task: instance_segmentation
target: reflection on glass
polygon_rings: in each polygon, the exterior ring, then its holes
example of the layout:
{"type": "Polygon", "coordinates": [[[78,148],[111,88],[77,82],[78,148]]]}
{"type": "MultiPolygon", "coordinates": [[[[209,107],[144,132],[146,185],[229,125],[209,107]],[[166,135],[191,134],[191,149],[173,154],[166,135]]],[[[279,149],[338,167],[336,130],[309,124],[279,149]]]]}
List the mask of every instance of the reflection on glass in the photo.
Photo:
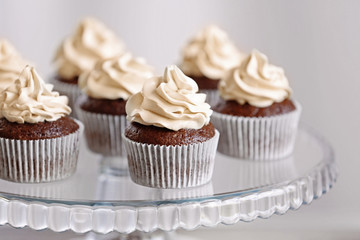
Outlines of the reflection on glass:
{"type": "Polygon", "coordinates": [[[221,189],[224,191],[232,192],[232,189],[236,188],[247,189],[269,185],[278,183],[295,178],[297,174],[294,163],[294,156],[290,156],[286,158],[272,161],[261,161],[245,160],[230,158],[218,153],[213,179],[215,191],[219,191],[221,189]],[[226,181],[226,184],[223,182],[226,181]]]}
{"type": "Polygon", "coordinates": [[[151,201],[167,200],[171,200],[184,198],[193,198],[205,196],[209,196],[213,195],[213,190],[212,183],[210,182],[202,186],[190,188],[182,189],[159,189],[146,187],[136,184],[131,181],[130,177],[126,176],[117,176],[102,174],[98,175],[97,190],[97,200],[115,200],[120,199],[124,200],[141,199],[147,199],[151,201]]]}

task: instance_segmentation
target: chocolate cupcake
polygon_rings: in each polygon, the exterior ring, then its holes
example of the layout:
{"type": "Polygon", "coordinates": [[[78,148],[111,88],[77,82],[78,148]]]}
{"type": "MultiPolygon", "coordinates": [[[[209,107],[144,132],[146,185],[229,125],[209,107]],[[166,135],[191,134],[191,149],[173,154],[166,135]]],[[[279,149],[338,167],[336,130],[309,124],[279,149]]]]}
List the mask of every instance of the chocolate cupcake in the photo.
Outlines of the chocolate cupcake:
{"type": "Polygon", "coordinates": [[[26,66],[17,80],[2,92],[0,94],[0,166],[0,178],[11,181],[31,183],[46,182],[58,180],[66,178],[70,176],[75,172],[77,163],[79,148],[79,139],[83,128],[80,122],[66,116],[70,114],[71,109],[67,104],[68,100],[66,96],[59,96],[59,92],[52,92],[52,84],[47,84],[42,80],[33,67],[26,66]]]}
{"type": "Polygon", "coordinates": [[[266,56],[258,51],[254,49],[251,54],[244,60],[240,66],[236,67],[227,73],[225,77],[220,81],[219,90],[221,98],[218,103],[214,108],[213,123],[219,130],[221,134],[218,151],[225,154],[239,158],[262,160],[267,160],[283,158],[291,154],[294,146],[298,123],[301,111],[300,104],[291,100],[290,96],[292,92],[287,79],[282,68],[269,64],[266,56]]]}
{"type": "Polygon", "coordinates": [[[81,21],[77,27],[74,35],[66,38],[58,49],[54,61],[57,67],[57,74],[51,81],[54,85],[55,90],[69,97],[69,105],[73,108],[75,102],[81,93],[80,89],[78,87],[78,79],[81,74],[86,71],[90,71],[95,65],[97,61],[104,59],[120,56],[123,52],[124,48],[122,42],[118,39],[114,33],[103,24],[97,20],[92,18],[86,18],[81,21]]]}
{"type": "Polygon", "coordinates": [[[15,82],[15,81],[19,76],[21,72],[28,63],[20,55],[15,49],[11,43],[5,39],[0,39],[0,92],[4,90],[9,86],[15,82]]]}
{"type": "Polygon", "coordinates": [[[85,95],[80,97],[76,105],[78,117],[84,122],[85,128],[85,133],[89,149],[104,156],[125,156],[125,150],[121,135],[124,131],[127,124],[125,106],[127,99],[132,95],[141,90],[144,83],[147,79],[153,76],[153,68],[146,64],[145,60],[140,58],[133,58],[131,54],[127,53],[119,57],[100,61],[97,63],[93,70],[84,73],[80,76],[79,85],[85,95]]]}
{"type": "Polygon", "coordinates": [[[219,134],[210,123],[210,116],[213,112],[205,101],[205,94],[199,94],[197,84],[190,78],[186,76],[175,66],[170,66],[165,69],[164,77],[155,77],[146,81],[141,91],[131,97],[126,104],[127,119],[132,123],[126,128],[124,137],[127,153],[130,175],[134,182],[145,186],[159,188],[182,188],[202,185],[210,181],[212,175],[219,134]]]}
{"type": "Polygon", "coordinates": [[[236,66],[240,63],[244,56],[233,44],[229,39],[226,33],[218,27],[214,25],[210,25],[205,28],[192,39],[188,43],[183,50],[183,57],[181,67],[185,74],[194,79],[197,83],[201,92],[207,93],[207,101],[212,107],[218,100],[218,95],[217,88],[219,81],[225,74],[228,70],[236,66]]]}

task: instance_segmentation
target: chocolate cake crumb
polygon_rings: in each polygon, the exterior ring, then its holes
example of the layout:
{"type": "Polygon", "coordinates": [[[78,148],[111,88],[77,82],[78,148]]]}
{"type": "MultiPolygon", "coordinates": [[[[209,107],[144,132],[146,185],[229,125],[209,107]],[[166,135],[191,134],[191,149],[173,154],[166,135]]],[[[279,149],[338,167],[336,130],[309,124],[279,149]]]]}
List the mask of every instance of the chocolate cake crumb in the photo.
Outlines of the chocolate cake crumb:
{"type": "Polygon", "coordinates": [[[81,96],[80,103],[80,108],[84,110],[89,112],[106,114],[115,115],[126,115],[125,107],[127,101],[122,99],[111,100],[107,99],[97,99],[87,96],[81,96]]]}
{"type": "Polygon", "coordinates": [[[197,84],[199,88],[200,89],[209,90],[213,90],[218,88],[218,84],[220,80],[218,79],[210,79],[204,76],[195,76],[189,75],[189,77],[193,79],[197,84]]]}
{"type": "Polygon", "coordinates": [[[212,138],[215,134],[215,129],[211,122],[199,129],[182,129],[175,131],[164,128],[153,126],[146,126],[136,122],[132,122],[125,130],[125,136],[131,140],[142,143],[160,145],[164,145],[168,146],[173,145],[188,145],[190,144],[204,142],[212,138]]]}
{"type": "Polygon", "coordinates": [[[55,121],[47,121],[36,123],[27,123],[21,124],[14,122],[10,122],[4,118],[0,119],[0,137],[9,139],[26,140],[34,140],[55,138],[68,135],[78,130],[79,126],[74,120],[68,117],[62,117],[55,121]]]}
{"type": "Polygon", "coordinates": [[[78,81],[79,77],[78,76],[74,77],[71,79],[66,79],[58,75],[54,77],[56,78],[55,79],[59,80],[58,81],[71,84],[76,85],[78,84],[78,81]]]}
{"type": "Polygon", "coordinates": [[[289,99],[285,99],[284,101],[277,103],[275,102],[271,105],[269,107],[261,108],[253,106],[248,103],[242,105],[237,102],[233,100],[231,101],[227,101],[221,98],[220,102],[213,107],[213,110],[220,113],[229,115],[247,117],[260,117],[273,116],[288,113],[295,110],[296,108],[292,101],[289,99]]]}

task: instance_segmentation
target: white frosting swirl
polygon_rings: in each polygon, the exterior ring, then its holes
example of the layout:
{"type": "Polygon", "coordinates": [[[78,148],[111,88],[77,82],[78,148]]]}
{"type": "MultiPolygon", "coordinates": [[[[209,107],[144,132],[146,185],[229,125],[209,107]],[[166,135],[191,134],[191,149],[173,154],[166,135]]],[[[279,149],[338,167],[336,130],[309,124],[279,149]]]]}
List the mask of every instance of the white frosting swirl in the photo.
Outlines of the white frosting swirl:
{"type": "Polygon", "coordinates": [[[287,98],[289,98],[292,92],[287,79],[282,68],[269,64],[268,59],[265,55],[254,49],[251,54],[245,59],[239,67],[233,69],[220,81],[219,86],[220,96],[226,100],[235,100],[241,104],[248,103],[251,105],[258,107],[267,107],[271,105],[275,102],[281,102],[287,98]]]}
{"type": "Polygon", "coordinates": [[[229,39],[226,33],[218,27],[214,25],[210,25],[205,28],[199,33],[187,44],[183,50],[183,61],[181,67],[185,74],[196,76],[204,76],[210,79],[218,80],[223,77],[227,70],[238,65],[244,57],[229,39]]]}
{"type": "Polygon", "coordinates": [[[71,80],[72,79],[79,76],[82,72],[91,70],[98,60],[119,56],[123,51],[123,43],[116,37],[114,33],[103,24],[95,19],[90,18],[86,18],[81,21],[76,30],[74,36],[65,39],[57,52],[55,58],[55,63],[58,68],[58,73],[62,78],[71,80]]]}
{"type": "Polygon", "coordinates": [[[27,64],[26,62],[15,49],[11,43],[4,39],[0,39],[0,92],[2,91],[15,81],[19,76],[22,70],[26,65],[27,64]]]}
{"type": "Polygon", "coordinates": [[[199,129],[209,123],[212,112],[209,104],[205,103],[206,94],[198,93],[198,87],[194,80],[184,75],[178,67],[173,65],[167,67],[163,77],[155,77],[146,81],[143,87],[142,91],[130,97],[126,105],[127,120],[131,122],[137,122],[144,125],[150,125],[167,128],[176,131],[180,129],[199,129]]]}
{"type": "Polygon", "coordinates": [[[145,60],[141,58],[133,58],[129,52],[119,57],[100,61],[96,65],[94,69],[81,75],[79,79],[79,86],[85,94],[93,98],[110,99],[122,99],[127,100],[132,95],[140,91],[146,79],[154,76],[152,68],[146,64],[145,60]]]}
{"type": "Polygon", "coordinates": [[[35,123],[47,121],[54,121],[66,115],[70,114],[71,108],[67,106],[68,100],[67,96],[59,96],[59,92],[52,92],[53,85],[49,84],[45,84],[44,80],[40,77],[33,67],[26,66],[15,83],[8,87],[7,89],[0,93],[0,117],[5,117],[9,122],[26,123],[35,123]]]}

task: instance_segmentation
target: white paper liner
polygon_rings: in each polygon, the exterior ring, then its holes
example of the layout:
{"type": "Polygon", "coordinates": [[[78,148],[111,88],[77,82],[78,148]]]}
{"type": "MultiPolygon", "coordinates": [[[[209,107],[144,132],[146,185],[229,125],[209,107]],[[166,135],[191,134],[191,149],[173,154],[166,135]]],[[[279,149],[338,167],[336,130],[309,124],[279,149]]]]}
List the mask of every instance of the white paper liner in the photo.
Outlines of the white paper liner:
{"type": "Polygon", "coordinates": [[[25,183],[35,183],[55,181],[67,178],[74,174],[76,170],[79,151],[80,138],[84,127],[80,121],[75,120],[79,127],[77,131],[68,135],[50,139],[30,140],[20,140],[0,138],[0,178],[11,181],[25,183]]]}
{"type": "Polygon", "coordinates": [[[76,103],[76,111],[79,119],[84,123],[85,127],[85,134],[88,147],[93,152],[101,154],[104,156],[126,156],[126,152],[122,137],[123,132],[128,125],[128,122],[125,115],[120,115],[122,116],[115,115],[96,113],[89,112],[84,110],[76,103]]]}
{"type": "Polygon", "coordinates": [[[301,107],[299,103],[295,102],[296,109],[289,113],[268,117],[241,117],[228,115],[214,112],[211,120],[214,125],[220,132],[220,143],[218,147],[218,151],[224,154],[238,158],[256,160],[269,160],[278,159],[289,156],[293,151],[301,111],[301,107]]]}
{"type": "Polygon", "coordinates": [[[72,110],[71,115],[72,117],[76,117],[76,113],[74,109],[75,109],[75,105],[77,98],[81,95],[81,91],[77,84],[72,84],[60,81],[54,77],[50,79],[49,83],[53,84],[54,86],[54,90],[59,92],[61,95],[65,95],[68,97],[69,101],[68,105],[70,106],[72,110]]]}
{"type": "Polygon", "coordinates": [[[220,98],[219,93],[217,89],[211,90],[200,89],[199,92],[204,93],[207,95],[206,98],[206,102],[212,107],[213,107],[219,102],[220,98]]]}
{"type": "Polygon", "coordinates": [[[217,145],[219,138],[219,132],[215,129],[215,136],[205,142],[186,145],[169,146],[149,144],[135,142],[123,136],[125,142],[128,160],[130,176],[135,183],[145,186],[156,188],[164,188],[162,189],[192,187],[202,185],[210,181],[212,176],[217,145]]]}

